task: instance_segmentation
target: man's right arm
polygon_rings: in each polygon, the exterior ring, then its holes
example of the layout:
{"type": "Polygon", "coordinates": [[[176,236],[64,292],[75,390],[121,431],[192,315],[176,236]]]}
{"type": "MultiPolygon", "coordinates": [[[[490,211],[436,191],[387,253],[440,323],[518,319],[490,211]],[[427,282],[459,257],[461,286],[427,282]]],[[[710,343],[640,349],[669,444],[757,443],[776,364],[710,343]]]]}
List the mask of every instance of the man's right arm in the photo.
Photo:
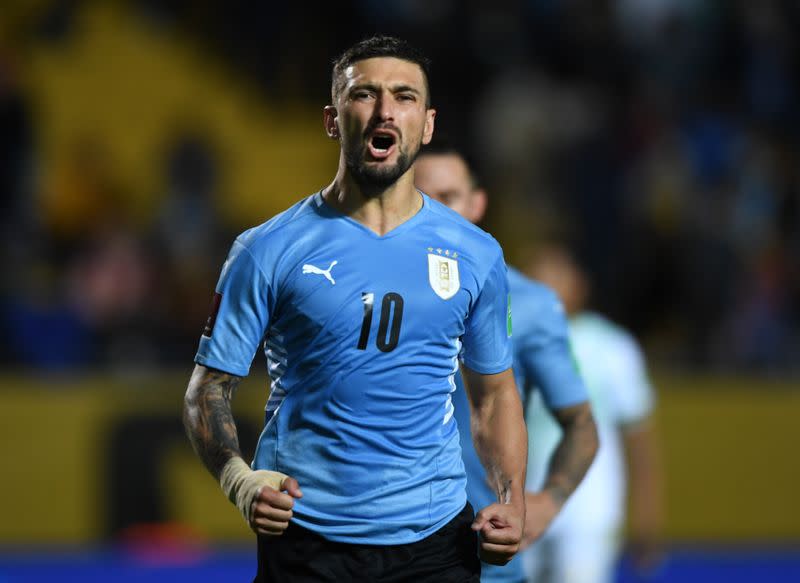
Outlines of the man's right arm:
{"type": "Polygon", "coordinates": [[[241,381],[241,377],[196,364],[185,395],[183,417],[185,429],[194,449],[206,467],[220,483],[229,500],[237,506],[247,522],[256,533],[267,535],[279,535],[286,529],[291,518],[294,499],[303,496],[295,479],[278,472],[263,470],[253,471],[241,457],[236,427],[231,408],[233,394],[241,381]]]}
{"type": "Polygon", "coordinates": [[[630,511],[628,545],[630,554],[637,569],[646,572],[656,567],[663,558],[664,553],[661,538],[661,530],[663,522],[663,470],[658,439],[651,419],[647,418],[637,423],[622,427],[629,481],[628,495],[630,511]]]}
{"type": "Polygon", "coordinates": [[[663,477],[659,444],[654,423],[655,394],[647,373],[644,356],[635,339],[627,333],[620,337],[619,345],[615,351],[614,372],[615,405],[616,421],[622,435],[627,464],[629,516],[628,551],[636,568],[645,573],[658,566],[663,557],[663,550],[660,535],[663,519],[663,477]]]}
{"type": "Polygon", "coordinates": [[[224,467],[232,457],[241,457],[237,430],[231,408],[232,398],[241,380],[240,377],[205,367],[201,365],[196,365],[189,382],[184,401],[183,421],[186,432],[195,451],[211,474],[218,480],[224,467]]]}

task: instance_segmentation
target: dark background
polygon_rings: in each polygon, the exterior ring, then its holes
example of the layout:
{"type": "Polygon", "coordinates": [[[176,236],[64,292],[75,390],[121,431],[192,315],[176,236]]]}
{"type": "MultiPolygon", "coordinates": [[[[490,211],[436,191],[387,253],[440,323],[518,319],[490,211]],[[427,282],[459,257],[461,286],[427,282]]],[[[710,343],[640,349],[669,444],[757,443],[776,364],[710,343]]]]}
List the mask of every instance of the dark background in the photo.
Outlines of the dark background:
{"type": "Polygon", "coordinates": [[[123,2],[42,1],[9,3],[0,52],[0,179],[3,193],[4,277],[1,357],[13,367],[51,368],[166,366],[190,361],[221,260],[233,236],[326,184],[335,171],[336,148],[324,140],[319,113],[329,100],[330,60],[353,42],[375,32],[398,34],[422,48],[433,59],[432,88],[438,130],[471,154],[493,201],[485,225],[503,243],[509,262],[519,262],[544,239],[566,239],[594,276],[594,305],[639,335],[655,365],[701,370],[796,374],[800,361],[800,172],[798,168],[798,4],[790,1],[592,0],[529,0],[482,2],[376,0],[278,3],[144,0],[123,2]],[[221,114],[218,94],[228,96],[230,111],[221,114]],[[258,117],[274,120],[259,133],[258,117]],[[249,141],[237,136],[249,125],[249,141]]]}
{"type": "MultiPolygon", "coordinates": [[[[6,0],[0,8],[0,343],[0,459],[5,462],[0,497],[0,582],[82,569],[130,577],[217,578],[213,570],[250,572],[250,552],[219,560],[210,546],[249,543],[247,530],[190,451],[180,426],[180,404],[218,275],[232,238],[327,184],[335,173],[338,151],[322,132],[322,109],[330,100],[330,62],[353,42],[376,33],[397,34],[417,45],[433,59],[431,82],[437,129],[470,154],[491,199],[484,225],[502,243],[509,263],[520,265],[548,240],[567,241],[593,279],[592,305],[635,333],[645,349],[659,395],[657,418],[665,449],[667,516],[664,535],[673,554],[660,580],[790,580],[797,572],[800,517],[796,509],[800,402],[800,121],[798,114],[800,3],[788,0],[342,0],[335,2],[249,2],[242,0],[6,0]]],[[[235,402],[246,449],[254,444],[267,394],[260,361],[235,402]]]]}

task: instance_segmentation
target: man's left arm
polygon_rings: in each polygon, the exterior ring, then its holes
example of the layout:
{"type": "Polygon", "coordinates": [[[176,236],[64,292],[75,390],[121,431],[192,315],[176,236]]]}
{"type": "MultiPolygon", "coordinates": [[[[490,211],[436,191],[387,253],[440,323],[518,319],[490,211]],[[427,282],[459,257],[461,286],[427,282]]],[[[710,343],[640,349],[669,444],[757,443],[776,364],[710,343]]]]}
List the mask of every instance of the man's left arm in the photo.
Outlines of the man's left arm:
{"type": "Polygon", "coordinates": [[[511,560],[520,547],[525,519],[524,485],[527,457],[527,433],[523,417],[522,406],[511,368],[497,374],[479,374],[462,365],[462,374],[471,405],[471,428],[475,448],[486,471],[487,479],[497,495],[497,502],[477,511],[473,527],[480,535],[480,555],[482,560],[489,563],[502,565],[511,560]]]}

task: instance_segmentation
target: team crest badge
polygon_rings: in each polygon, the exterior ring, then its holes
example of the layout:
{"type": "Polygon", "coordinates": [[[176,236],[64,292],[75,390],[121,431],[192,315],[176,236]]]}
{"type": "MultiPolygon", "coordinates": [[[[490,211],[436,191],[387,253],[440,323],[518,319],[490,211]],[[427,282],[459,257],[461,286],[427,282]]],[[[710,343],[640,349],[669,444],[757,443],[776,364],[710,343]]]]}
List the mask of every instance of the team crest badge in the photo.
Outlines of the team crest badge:
{"type": "Polygon", "coordinates": [[[458,264],[457,260],[452,257],[444,256],[433,253],[428,253],[429,275],[429,282],[434,292],[443,299],[447,300],[454,296],[460,287],[458,264]]]}

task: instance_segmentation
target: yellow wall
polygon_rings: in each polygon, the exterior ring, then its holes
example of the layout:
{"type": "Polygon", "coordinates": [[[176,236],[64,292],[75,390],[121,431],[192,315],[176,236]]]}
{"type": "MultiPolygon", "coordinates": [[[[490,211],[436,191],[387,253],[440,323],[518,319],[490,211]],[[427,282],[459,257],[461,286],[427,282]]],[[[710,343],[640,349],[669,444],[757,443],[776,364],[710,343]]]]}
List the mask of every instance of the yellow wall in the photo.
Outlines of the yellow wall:
{"type": "Polygon", "coordinates": [[[667,534],[675,539],[726,540],[761,539],[800,539],[800,506],[796,500],[800,491],[800,456],[797,449],[800,444],[800,383],[780,383],[753,379],[663,378],[660,382],[660,406],[658,417],[665,456],[667,497],[667,534]]]}
{"type": "MultiPolygon", "coordinates": [[[[796,500],[800,487],[800,465],[797,452],[800,434],[800,385],[743,379],[680,378],[661,375],[657,380],[660,402],[658,421],[664,445],[667,476],[667,537],[681,541],[768,541],[800,539],[800,514],[796,500]]],[[[187,373],[118,382],[107,378],[41,379],[9,377],[0,378],[0,453],[4,468],[0,491],[0,543],[91,543],[103,539],[107,490],[107,469],[104,455],[112,429],[129,414],[173,415],[179,419],[187,373]]],[[[161,474],[162,491],[172,520],[187,524],[199,534],[221,542],[247,541],[250,535],[233,506],[224,499],[213,479],[201,467],[186,441],[168,445],[161,474]]],[[[265,397],[264,382],[250,378],[243,384],[235,401],[237,415],[260,425],[265,397]]]]}
{"type": "MultiPolygon", "coordinates": [[[[26,94],[30,96],[35,112],[44,214],[63,212],[70,202],[51,199],[64,196],[55,186],[77,147],[87,141],[102,148],[106,173],[118,189],[119,203],[144,225],[153,220],[165,195],[165,155],[177,132],[189,128],[208,138],[219,158],[221,172],[216,201],[223,217],[234,227],[252,226],[281,211],[303,197],[326,185],[335,173],[339,148],[324,135],[321,110],[327,103],[328,95],[301,95],[291,103],[269,104],[255,87],[228,71],[210,50],[202,52],[180,34],[155,27],[125,3],[94,0],[80,4],[74,34],[65,42],[49,43],[31,38],[20,54],[19,71],[26,94]]],[[[14,22],[31,26],[36,9],[18,7],[14,22]]],[[[11,33],[0,22],[0,40],[11,33]]]]}

